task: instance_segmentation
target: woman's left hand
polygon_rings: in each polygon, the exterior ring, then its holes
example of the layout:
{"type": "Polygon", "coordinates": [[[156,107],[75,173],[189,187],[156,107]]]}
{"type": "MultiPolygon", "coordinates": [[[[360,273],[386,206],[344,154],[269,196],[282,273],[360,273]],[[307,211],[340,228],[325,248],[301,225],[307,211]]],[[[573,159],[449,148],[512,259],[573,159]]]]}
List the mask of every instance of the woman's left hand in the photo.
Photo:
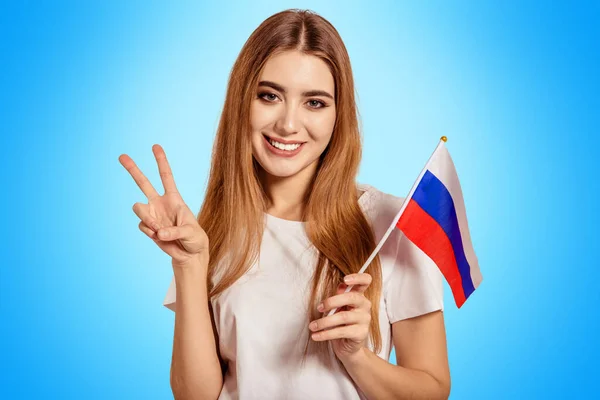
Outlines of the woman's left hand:
{"type": "Polygon", "coordinates": [[[351,274],[344,277],[347,284],[339,284],[336,295],[328,298],[321,303],[317,309],[325,315],[332,309],[339,308],[334,314],[312,321],[309,325],[309,329],[313,332],[311,336],[313,340],[318,341],[332,340],[333,349],[337,357],[343,362],[350,359],[366,345],[371,319],[371,303],[363,294],[371,283],[373,277],[365,272],[361,274],[351,274]],[[345,293],[346,287],[353,285],[351,291],[345,293]],[[346,281],[348,277],[352,281],[346,281]]]}

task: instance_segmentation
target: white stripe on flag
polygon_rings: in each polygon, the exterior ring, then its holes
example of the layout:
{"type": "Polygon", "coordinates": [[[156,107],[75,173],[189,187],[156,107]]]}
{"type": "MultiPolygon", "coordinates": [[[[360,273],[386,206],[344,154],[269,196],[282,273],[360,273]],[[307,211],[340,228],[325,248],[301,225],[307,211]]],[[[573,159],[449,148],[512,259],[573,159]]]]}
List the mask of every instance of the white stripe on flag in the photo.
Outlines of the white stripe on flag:
{"type": "Polygon", "coordinates": [[[454,164],[444,144],[443,145],[437,148],[432,158],[428,168],[443,184],[448,190],[452,198],[456,212],[464,250],[465,256],[470,266],[472,283],[476,289],[483,279],[480,269],[478,261],[473,248],[468,226],[463,196],[458,177],[454,164]]]}

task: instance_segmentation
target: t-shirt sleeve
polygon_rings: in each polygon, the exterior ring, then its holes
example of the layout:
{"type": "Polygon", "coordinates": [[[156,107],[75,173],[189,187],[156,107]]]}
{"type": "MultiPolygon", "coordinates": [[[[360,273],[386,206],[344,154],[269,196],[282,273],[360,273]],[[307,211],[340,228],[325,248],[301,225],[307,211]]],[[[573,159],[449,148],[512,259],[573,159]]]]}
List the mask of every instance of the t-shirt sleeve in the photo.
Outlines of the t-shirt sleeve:
{"type": "Polygon", "coordinates": [[[175,311],[176,301],[176,285],[175,278],[173,277],[167,290],[166,296],[165,297],[163,301],[163,305],[173,311],[175,311]]]}
{"type": "Polygon", "coordinates": [[[397,236],[398,250],[393,262],[390,273],[384,283],[384,299],[388,318],[391,323],[421,315],[438,310],[443,310],[443,276],[435,263],[423,252],[397,229],[397,236]]]}

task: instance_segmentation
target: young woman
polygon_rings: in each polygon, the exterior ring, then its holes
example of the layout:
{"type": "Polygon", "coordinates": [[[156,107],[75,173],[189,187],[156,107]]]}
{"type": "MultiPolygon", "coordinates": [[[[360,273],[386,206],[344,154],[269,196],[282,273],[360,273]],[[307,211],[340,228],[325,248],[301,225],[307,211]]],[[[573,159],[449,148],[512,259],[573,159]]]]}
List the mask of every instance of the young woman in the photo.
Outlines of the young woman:
{"type": "Polygon", "coordinates": [[[172,258],[174,276],[163,304],[176,312],[170,385],[176,398],[187,399],[437,399],[449,397],[450,383],[443,315],[441,275],[433,263],[395,229],[365,273],[357,274],[401,206],[402,199],[355,181],[362,152],[350,60],[339,34],[328,21],[309,11],[286,10],[265,20],[249,37],[231,71],[224,108],[216,136],[207,191],[197,218],[180,197],[162,147],[153,146],[165,192],[161,197],[131,159],[125,154],[119,159],[148,198],[148,204],[136,203],[132,208],[141,221],[138,227],[172,258]],[[394,345],[397,365],[387,362],[394,345]],[[347,294],[345,285],[355,285],[347,294]]]}

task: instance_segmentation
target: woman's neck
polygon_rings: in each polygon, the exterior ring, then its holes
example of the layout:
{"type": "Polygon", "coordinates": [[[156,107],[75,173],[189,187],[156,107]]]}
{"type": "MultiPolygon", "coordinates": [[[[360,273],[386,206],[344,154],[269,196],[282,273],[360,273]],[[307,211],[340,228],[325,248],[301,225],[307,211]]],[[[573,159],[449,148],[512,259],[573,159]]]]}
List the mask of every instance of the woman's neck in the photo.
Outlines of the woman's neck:
{"type": "Polygon", "coordinates": [[[260,178],[267,197],[267,213],[279,218],[296,221],[301,221],[305,206],[305,199],[315,176],[317,164],[314,163],[292,176],[286,177],[277,177],[262,171],[260,178]]]}

